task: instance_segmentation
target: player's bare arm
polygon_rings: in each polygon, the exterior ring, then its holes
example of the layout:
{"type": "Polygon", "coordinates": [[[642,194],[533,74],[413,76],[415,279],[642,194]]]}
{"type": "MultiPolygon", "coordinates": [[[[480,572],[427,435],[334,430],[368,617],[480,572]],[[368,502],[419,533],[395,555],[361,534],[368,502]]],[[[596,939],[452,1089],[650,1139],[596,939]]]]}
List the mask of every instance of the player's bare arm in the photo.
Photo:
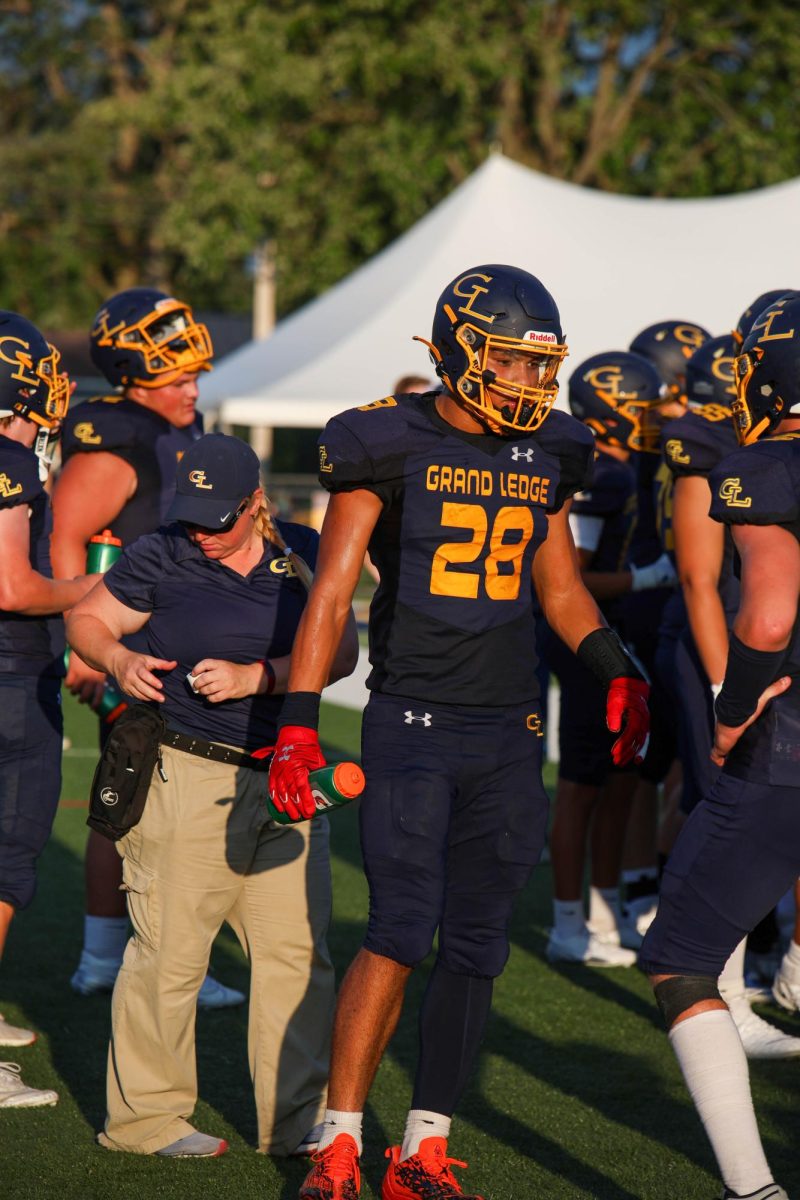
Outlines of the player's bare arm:
{"type": "Polygon", "coordinates": [[[93,587],[100,576],[87,576],[81,573],[74,579],[47,578],[32,568],[30,560],[30,521],[27,506],[21,505],[0,511],[0,537],[3,547],[3,559],[0,571],[0,606],[3,610],[33,616],[56,614],[68,609],[93,587]]]}
{"type": "Polygon", "coordinates": [[[568,504],[559,511],[548,516],[548,536],[534,557],[532,574],[538,597],[548,623],[553,630],[574,652],[585,636],[606,623],[582,578],[579,561],[568,522],[568,504]]]}
{"type": "Polygon", "coordinates": [[[288,687],[289,692],[320,692],[330,677],[333,663],[351,615],[351,602],[361,571],[368,543],[382,507],[381,500],[372,492],[361,489],[350,492],[337,493],[330,498],[323,526],[314,581],[294,643],[288,687]]]}
{"type": "Polygon", "coordinates": [[[676,479],[674,494],[673,525],[678,571],[686,605],[691,631],[706,674],[712,684],[720,683],[724,675],[728,647],[728,636],[724,610],[718,588],[724,553],[724,527],[709,517],[710,489],[707,479],[701,476],[687,476],[676,479]]]}
{"type": "MultiPolygon", "coordinates": [[[[733,536],[742,561],[742,589],[740,607],[734,625],[734,632],[741,643],[755,651],[776,654],[786,649],[793,631],[800,592],[800,544],[789,531],[779,526],[742,526],[734,526],[733,536]]],[[[759,716],[768,702],[791,686],[791,677],[783,676],[761,691],[754,709],[745,721],[737,725],[730,725],[717,720],[711,759],[720,766],[744,732],[759,716]]],[[[725,699],[725,687],[720,699],[725,699]]]]}

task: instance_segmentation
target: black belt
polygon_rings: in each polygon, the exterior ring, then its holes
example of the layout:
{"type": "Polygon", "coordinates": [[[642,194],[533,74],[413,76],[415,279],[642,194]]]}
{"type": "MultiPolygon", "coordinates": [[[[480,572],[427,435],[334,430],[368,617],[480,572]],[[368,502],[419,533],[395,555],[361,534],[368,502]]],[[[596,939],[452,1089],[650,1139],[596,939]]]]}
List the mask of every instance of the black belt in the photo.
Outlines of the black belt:
{"type": "Polygon", "coordinates": [[[270,758],[254,758],[251,754],[226,745],[209,741],[167,729],[160,739],[162,745],[177,749],[201,758],[234,765],[244,765],[254,770],[269,770],[270,758]]]}

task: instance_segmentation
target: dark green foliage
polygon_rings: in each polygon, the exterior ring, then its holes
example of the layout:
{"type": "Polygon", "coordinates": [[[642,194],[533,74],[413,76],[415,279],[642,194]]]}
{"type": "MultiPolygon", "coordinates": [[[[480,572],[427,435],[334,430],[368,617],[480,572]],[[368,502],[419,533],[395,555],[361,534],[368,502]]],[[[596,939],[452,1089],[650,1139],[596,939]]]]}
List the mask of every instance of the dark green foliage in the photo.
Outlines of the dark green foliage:
{"type": "Polygon", "coordinates": [[[438,0],[165,0],[157,6],[134,0],[17,0],[0,6],[0,302],[51,326],[83,326],[107,292],[134,283],[163,284],[205,309],[248,310],[250,297],[247,256],[269,237],[278,243],[278,303],[284,313],[332,284],[407,228],[482,162],[492,147],[548,174],[612,191],[659,196],[715,195],[774,183],[798,174],[800,135],[795,108],[800,31],[794,7],[781,1],[661,0],[599,4],[594,0],[495,0],[458,6],[438,0]]]}

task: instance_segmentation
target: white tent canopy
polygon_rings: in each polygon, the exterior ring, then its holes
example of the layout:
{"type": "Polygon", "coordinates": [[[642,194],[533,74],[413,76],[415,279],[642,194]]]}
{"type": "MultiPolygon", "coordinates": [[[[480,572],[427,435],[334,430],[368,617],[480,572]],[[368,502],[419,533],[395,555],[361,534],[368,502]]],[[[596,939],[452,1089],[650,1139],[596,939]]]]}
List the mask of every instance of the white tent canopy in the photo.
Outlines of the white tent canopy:
{"type": "Polygon", "coordinates": [[[495,154],[483,166],[400,238],[334,287],[280,323],[272,336],[234,351],[201,385],[201,408],[216,411],[225,423],[260,426],[321,428],[335,412],[387,395],[397,377],[409,373],[432,374],[424,348],[410,340],[414,333],[428,335],[437,295],[456,274],[481,263],[512,263],[535,273],[556,297],[571,354],[562,369],[562,381],[583,358],[604,350],[625,348],[640,329],[661,319],[684,319],[701,323],[715,335],[730,330],[746,305],[765,289],[800,285],[800,179],[753,192],[709,199],[669,200],[628,197],[582,188],[540,174],[495,154]]]}

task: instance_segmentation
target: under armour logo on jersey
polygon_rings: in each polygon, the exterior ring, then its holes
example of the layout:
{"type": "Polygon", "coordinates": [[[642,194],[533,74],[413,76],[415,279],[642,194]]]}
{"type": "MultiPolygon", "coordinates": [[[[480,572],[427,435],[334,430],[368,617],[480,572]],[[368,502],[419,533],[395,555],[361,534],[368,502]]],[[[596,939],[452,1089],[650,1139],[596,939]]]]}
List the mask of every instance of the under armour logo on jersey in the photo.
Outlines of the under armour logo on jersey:
{"type": "Polygon", "coordinates": [[[430,727],[432,724],[432,718],[431,714],[427,712],[420,716],[415,715],[411,710],[407,710],[404,715],[405,717],[405,723],[410,725],[416,721],[421,722],[426,727],[430,727]]]}
{"type": "Polygon", "coordinates": [[[511,451],[513,460],[517,461],[523,457],[529,464],[531,462],[534,455],[534,450],[532,447],[523,450],[516,446],[514,446],[511,451]]]}

